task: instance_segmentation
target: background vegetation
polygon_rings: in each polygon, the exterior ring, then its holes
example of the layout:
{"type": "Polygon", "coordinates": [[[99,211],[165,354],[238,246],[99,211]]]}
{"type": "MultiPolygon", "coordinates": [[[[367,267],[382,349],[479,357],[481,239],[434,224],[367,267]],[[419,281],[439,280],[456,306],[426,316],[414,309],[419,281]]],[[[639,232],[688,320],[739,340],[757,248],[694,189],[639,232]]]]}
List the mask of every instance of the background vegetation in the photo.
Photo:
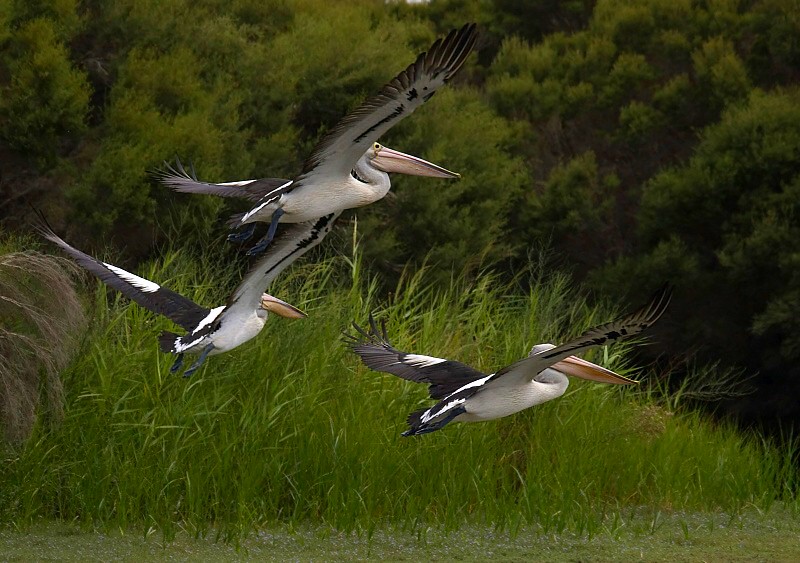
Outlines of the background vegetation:
{"type": "Polygon", "coordinates": [[[77,266],[65,259],[32,252],[4,252],[0,250],[0,367],[0,423],[5,443],[19,445],[29,436],[38,417],[44,421],[60,421],[63,414],[64,392],[60,373],[73,357],[80,332],[87,326],[84,309],[70,275],[78,270],[77,266]],[[59,296],[42,299],[49,294],[59,296]]]}
{"type": "MultiPolygon", "coordinates": [[[[800,226],[800,18],[794,0],[615,0],[585,1],[439,0],[426,4],[265,0],[118,0],[0,0],[0,236],[3,252],[24,251],[0,263],[1,294],[28,304],[37,290],[23,278],[9,276],[9,259],[57,275],[18,233],[28,229],[28,202],[41,208],[67,240],[211,304],[222,299],[237,277],[233,247],[219,247],[225,231],[222,220],[237,204],[174,194],[152,182],[150,171],[175,155],[194,163],[200,177],[218,182],[261,176],[292,177],[321,135],[446,31],[467,21],[480,22],[482,43],[450,86],[381,141],[463,173],[459,183],[397,177],[387,199],[357,212],[363,244],[357,256],[346,251],[354,214],[341,221],[329,244],[350,258],[350,273],[309,259],[281,286],[287,299],[310,307],[314,323],[274,324],[250,347],[215,361],[189,383],[168,377],[152,337],[163,324],[141,310],[94,296],[94,321],[87,335],[65,275],[48,282],[66,297],[63,327],[21,320],[19,306],[3,302],[0,337],[23,335],[12,347],[1,339],[2,368],[19,364],[6,351],[47,360],[46,370],[28,378],[24,409],[47,408],[54,416],[23,428],[34,435],[22,449],[12,448],[0,475],[3,518],[24,521],[44,516],[171,528],[181,521],[198,530],[212,521],[238,532],[257,521],[319,519],[345,527],[373,527],[393,513],[449,525],[471,518],[510,526],[535,521],[545,529],[589,530],[630,505],[734,509],[748,503],[765,508],[793,487],[787,453],[676,410],[675,399],[720,397],[734,366],[754,375],[758,394],[728,404],[738,415],[781,421],[799,418],[800,226]],[[637,303],[666,279],[677,286],[676,298],[639,363],[661,356],[669,366],[695,354],[726,369],[683,367],[684,381],[664,381],[655,367],[651,397],[581,385],[562,401],[496,424],[459,429],[386,448],[424,393],[404,384],[361,371],[337,342],[337,332],[354,317],[384,304],[399,345],[461,358],[489,369],[524,353],[532,343],[560,337],[610,315],[609,302],[637,303]],[[67,342],[82,337],[77,360],[64,372],[65,395],[52,378],[72,354],[45,355],[49,341],[67,342]],[[35,392],[49,380],[50,400],[36,405],[35,392]],[[569,290],[567,279],[582,283],[591,297],[569,290]],[[537,251],[551,249],[544,276],[537,251]],[[65,404],[62,425],[48,425],[65,404]],[[360,263],[377,277],[360,278],[360,263]]],[[[629,351],[611,352],[610,366],[633,365],[629,351]]],[[[15,408],[4,390],[3,417],[15,408]]]]}
{"type": "Polygon", "coordinates": [[[71,240],[90,249],[110,241],[126,254],[128,266],[155,255],[171,223],[191,247],[219,235],[220,201],[175,195],[152,183],[147,173],[175,154],[194,162],[201,177],[219,181],[258,176],[292,177],[318,138],[338,119],[407,64],[436,37],[468,20],[479,21],[483,36],[477,52],[449,89],[386,135],[384,142],[462,172],[464,180],[449,183],[398,177],[387,200],[359,212],[366,260],[388,290],[405,268],[427,258],[447,284],[451,268],[473,272],[491,265],[506,279],[525,267],[531,247],[550,244],[563,268],[604,296],[638,301],[666,277],[679,287],[674,307],[655,350],[675,356],[694,353],[760,373],[758,400],[739,403],[738,410],[800,417],[796,401],[780,401],[787,387],[800,390],[799,356],[800,280],[797,275],[798,236],[800,17],[792,0],[726,1],[623,0],[577,1],[440,0],[422,5],[377,2],[162,0],[103,2],[0,0],[0,225],[6,230],[24,228],[28,201],[42,207],[71,240]]]}
{"type": "MultiPolygon", "coordinates": [[[[294,322],[271,319],[263,334],[237,351],[216,358],[189,380],[169,374],[170,359],[156,349],[156,334],[169,323],[100,289],[94,296],[95,321],[70,367],[62,372],[67,392],[65,414],[59,425],[40,423],[23,447],[7,448],[0,470],[0,519],[23,528],[44,518],[78,522],[85,528],[159,530],[169,539],[180,529],[235,540],[260,526],[317,524],[370,533],[390,527],[422,534],[429,528],[451,530],[464,525],[498,528],[513,533],[523,527],[545,533],[598,534],[657,525],[660,512],[740,513],[779,505],[791,515],[795,514],[793,454],[725,424],[713,425],[682,405],[680,395],[664,393],[664,375],[631,367],[628,346],[599,350],[591,357],[620,372],[647,379],[640,390],[573,382],[564,398],[493,423],[454,426],[421,439],[401,438],[407,413],[429,403],[425,387],[369,371],[340,343],[341,331],[354,316],[363,322],[370,311],[378,311],[387,322],[398,348],[457,358],[489,371],[525,355],[531,342],[547,341],[603,321],[613,313],[606,307],[590,306],[563,275],[546,275],[534,267],[529,292],[485,274],[474,282],[457,278],[446,291],[427,281],[424,272],[402,277],[388,302],[380,299],[376,279],[364,276],[358,250],[351,261],[339,255],[297,268],[271,290],[288,296],[309,312],[309,319],[294,322]]],[[[144,273],[208,304],[223,299],[224,265],[169,249],[162,259],[143,268],[144,273]]]]}

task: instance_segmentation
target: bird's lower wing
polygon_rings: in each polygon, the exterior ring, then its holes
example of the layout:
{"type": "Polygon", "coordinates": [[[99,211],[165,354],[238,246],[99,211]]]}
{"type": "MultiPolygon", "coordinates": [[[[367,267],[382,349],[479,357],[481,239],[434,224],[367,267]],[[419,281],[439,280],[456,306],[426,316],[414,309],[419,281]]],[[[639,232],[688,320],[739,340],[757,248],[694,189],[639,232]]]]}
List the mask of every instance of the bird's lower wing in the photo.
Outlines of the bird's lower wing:
{"type": "Polygon", "coordinates": [[[384,325],[380,332],[373,317],[370,315],[370,332],[353,322],[353,326],[359,335],[345,334],[345,340],[354,352],[360,356],[364,364],[374,370],[392,374],[404,379],[420,383],[428,383],[430,396],[434,399],[441,399],[456,390],[471,382],[487,377],[484,373],[462,363],[440,358],[403,352],[396,349],[389,343],[384,325]]]}
{"type": "Polygon", "coordinates": [[[229,300],[224,315],[237,314],[242,311],[251,311],[256,309],[259,305],[262,295],[277,276],[309,250],[319,244],[330,231],[341,212],[336,212],[325,216],[313,221],[291,224],[271,243],[268,249],[253,265],[234,291],[229,300]]]}
{"type": "Polygon", "coordinates": [[[113,265],[100,261],[73,247],[55,234],[42,217],[42,223],[35,225],[43,237],[57,245],[83,268],[100,279],[103,283],[116,290],[140,305],[158,314],[165,316],[180,326],[189,331],[197,327],[200,322],[209,315],[210,310],[171,290],[113,265]]]}

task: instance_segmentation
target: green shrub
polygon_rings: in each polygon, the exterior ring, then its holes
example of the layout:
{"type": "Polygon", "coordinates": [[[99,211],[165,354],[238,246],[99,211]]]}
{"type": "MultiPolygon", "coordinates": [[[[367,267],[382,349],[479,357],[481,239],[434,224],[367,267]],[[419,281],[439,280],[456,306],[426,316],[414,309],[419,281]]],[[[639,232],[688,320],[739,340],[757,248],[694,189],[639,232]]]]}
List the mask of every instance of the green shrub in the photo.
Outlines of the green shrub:
{"type": "MultiPolygon", "coordinates": [[[[745,104],[728,109],[719,123],[706,129],[689,164],[660,174],[646,186],[638,219],[643,250],[636,257],[618,261],[616,268],[622,268],[628,275],[614,274],[609,280],[625,285],[624,278],[637,279],[647,270],[669,276],[669,269],[653,267],[665,245],[676,249],[673,256],[686,255],[685,267],[676,268],[673,278],[694,296],[689,307],[698,324],[705,324],[704,337],[716,353],[749,366],[780,354],[785,362],[797,360],[799,350],[793,336],[798,302],[794,297],[800,288],[800,278],[795,273],[796,257],[800,251],[800,231],[797,226],[800,178],[800,91],[793,89],[774,93],[754,92],[745,104]],[[737,332],[735,339],[726,326],[747,326],[756,333],[737,332]]],[[[675,338],[687,342],[686,337],[675,334],[675,338]]],[[[682,331],[683,336],[697,333],[682,331]]]]}
{"type": "Polygon", "coordinates": [[[68,50],[58,39],[52,20],[40,18],[28,21],[12,32],[9,40],[9,48],[1,60],[7,69],[9,78],[6,84],[0,84],[0,138],[12,148],[29,154],[41,163],[52,163],[58,152],[58,146],[61,139],[68,136],[77,137],[85,128],[90,93],[85,74],[74,67],[70,61],[68,50]]]}

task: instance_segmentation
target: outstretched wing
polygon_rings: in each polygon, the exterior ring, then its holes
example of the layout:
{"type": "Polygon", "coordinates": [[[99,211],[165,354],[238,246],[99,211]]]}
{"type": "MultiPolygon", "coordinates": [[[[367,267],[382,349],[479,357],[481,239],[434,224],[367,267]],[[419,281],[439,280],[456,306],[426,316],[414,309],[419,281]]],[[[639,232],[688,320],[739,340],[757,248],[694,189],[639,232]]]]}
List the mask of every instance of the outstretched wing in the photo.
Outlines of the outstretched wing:
{"type": "Polygon", "coordinates": [[[444,39],[438,39],[426,53],[421,53],[414,62],[381,89],[378,94],[368,99],[339,122],[317,145],[304,165],[303,174],[319,174],[325,177],[343,177],[350,173],[357,161],[380,136],[432,97],[438,89],[448,82],[462,66],[475,45],[477,34],[476,24],[467,24],[460,29],[451,31],[444,39]]]}
{"type": "Polygon", "coordinates": [[[309,250],[319,244],[330,231],[341,212],[335,212],[310,222],[291,224],[272,242],[267,250],[253,265],[229,298],[228,306],[220,317],[238,314],[242,311],[253,311],[258,307],[262,295],[274,279],[297,259],[309,250]]]}
{"type": "Polygon", "coordinates": [[[389,343],[384,323],[380,332],[374,318],[370,315],[370,332],[368,332],[354,322],[353,326],[360,336],[344,333],[345,341],[352,350],[361,357],[364,364],[374,370],[389,373],[410,381],[429,384],[429,392],[432,399],[440,399],[471,382],[487,377],[487,375],[467,365],[458,362],[440,358],[403,352],[396,349],[389,343]]]}
{"type": "Polygon", "coordinates": [[[501,369],[484,384],[485,389],[502,383],[507,378],[523,377],[530,380],[543,370],[574,354],[595,346],[599,346],[637,335],[648,328],[662,316],[670,301],[673,289],[666,285],[656,292],[646,305],[630,314],[611,322],[589,329],[577,338],[555,347],[527,357],[501,369]]]}
{"type": "Polygon", "coordinates": [[[53,232],[42,217],[42,223],[35,225],[44,238],[54,243],[74,259],[76,263],[110,287],[117,290],[130,299],[149,310],[168,318],[188,331],[194,330],[209,314],[210,310],[169,289],[110,264],[98,260],[71,246],[53,232]]]}
{"type": "Polygon", "coordinates": [[[153,176],[157,178],[159,182],[177,192],[197,194],[212,195],[223,197],[241,198],[253,202],[258,202],[268,194],[291,182],[285,179],[271,178],[254,179],[222,183],[211,183],[199,181],[193,167],[190,166],[192,172],[188,172],[177,157],[174,166],[165,161],[161,169],[153,172],[153,176]]]}

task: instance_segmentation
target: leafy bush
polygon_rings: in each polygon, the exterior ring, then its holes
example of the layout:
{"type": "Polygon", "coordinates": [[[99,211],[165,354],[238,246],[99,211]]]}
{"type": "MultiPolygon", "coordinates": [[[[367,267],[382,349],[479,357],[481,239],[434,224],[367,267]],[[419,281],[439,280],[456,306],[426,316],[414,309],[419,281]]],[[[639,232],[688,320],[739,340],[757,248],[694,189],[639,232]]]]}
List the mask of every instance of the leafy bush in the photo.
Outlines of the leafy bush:
{"type": "Polygon", "coordinates": [[[644,270],[659,271],[684,286],[694,325],[685,335],[693,339],[702,330],[703,337],[721,355],[748,365],[774,365],[770,357],[781,356],[786,363],[795,362],[800,355],[795,334],[800,284],[795,267],[800,250],[800,228],[797,221],[800,206],[800,91],[793,89],[771,93],[753,92],[746,104],[728,109],[720,122],[706,129],[689,164],[658,174],[645,188],[638,220],[642,247],[637,258],[620,260],[611,270],[618,268],[624,273],[607,273],[614,282],[629,286],[644,270]],[[670,253],[684,264],[671,275],[667,268],[656,268],[653,263],[667,248],[676,249],[670,253]],[[733,336],[726,326],[747,326],[750,330],[733,336]]]}
{"type": "Polygon", "coordinates": [[[38,161],[44,163],[51,163],[58,153],[59,141],[67,135],[75,137],[84,130],[90,93],[85,74],[75,68],[70,61],[68,50],[58,38],[52,20],[40,18],[26,22],[10,33],[9,48],[0,61],[6,68],[9,78],[6,84],[0,83],[0,139],[14,149],[28,153],[38,161]]]}
{"type": "Polygon", "coordinates": [[[451,269],[473,270],[480,265],[484,251],[490,250],[490,261],[497,261],[518,250],[521,245],[503,236],[504,219],[527,186],[528,180],[522,161],[509,155],[509,150],[516,141],[515,129],[485,106],[477,92],[466,89],[449,89],[438,93],[435,99],[398,127],[385,139],[401,150],[423,157],[462,174],[459,180],[442,180],[396,176],[393,180],[393,196],[359,212],[359,217],[366,218],[361,228],[367,235],[365,253],[370,260],[397,273],[408,263],[421,264],[425,257],[442,272],[442,281],[449,279],[451,269]],[[458,118],[466,114],[471,117],[467,120],[458,118]]]}

